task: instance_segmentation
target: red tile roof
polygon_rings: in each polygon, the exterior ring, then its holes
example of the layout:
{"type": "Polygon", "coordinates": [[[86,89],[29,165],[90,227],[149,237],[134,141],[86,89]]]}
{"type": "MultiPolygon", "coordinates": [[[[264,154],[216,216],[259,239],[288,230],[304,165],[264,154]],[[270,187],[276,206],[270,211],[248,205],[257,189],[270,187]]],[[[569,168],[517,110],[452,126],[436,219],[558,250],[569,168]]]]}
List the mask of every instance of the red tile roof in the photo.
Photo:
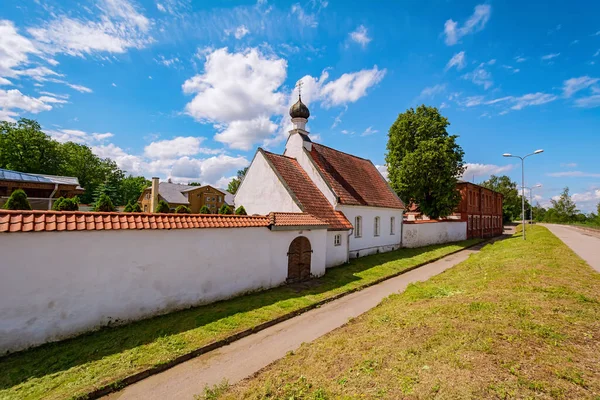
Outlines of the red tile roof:
{"type": "Polygon", "coordinates": [[[336,150],[313,142],[310,155],[320,170],[325,179],[339,199],[340,204],[380,207],[403,209],[405,205],[397,196],[371,161],[345,153],[336,150]]]}
{"type": "Polygon", "coordinates": [[[278,212],[273,212],[269,214],[269,219],[271,224],[277,226],[327,226],[327,223],[309,214],[290,213],[278,212]]]}
{"type": "Polygon", "coordinates": [[[272,153],[259,149],[274,168],[302,211],[311,215],[327,223],[330,230],[340,230],[351,229],[352,225],[340,211],[336,211],[323,194],[314,184],[310,178],[295,159],[285,156],[272,153]]]}
{"type": "Polygon", "coordinates": [[[281,218],[277,216],[249,216],[227,215],[133,213],[128,213],[48,211],[24,211],[0,210],[0,232],[63,231],[145,229],[183,229],[206,228],[239,228],[248,227],[293,226],[296,221],[298,226],[315,225],[323,226],[324,223],[309,215],[298,213],[289,213],[281,218]]]}

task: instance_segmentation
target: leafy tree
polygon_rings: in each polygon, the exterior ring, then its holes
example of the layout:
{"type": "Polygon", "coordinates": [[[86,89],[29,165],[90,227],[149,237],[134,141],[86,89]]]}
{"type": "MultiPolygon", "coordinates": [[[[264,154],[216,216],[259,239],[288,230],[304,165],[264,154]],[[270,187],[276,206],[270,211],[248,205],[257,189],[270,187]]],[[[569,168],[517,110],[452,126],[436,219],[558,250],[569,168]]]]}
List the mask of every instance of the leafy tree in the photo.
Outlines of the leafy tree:
{"type": "Polygon", "coordinates": [[[202,183],[200,182],[190,182],[186,185],[191,186],[202,186],[202,183]]]}
{"type": "Polygon", "coordinates": [[[535,221],[539,221],[540,222],[545,220],[545,215],[546,217],[547,210],[538,203],[533,207],[534,219],[535,221]]]}
{"type": "Polygon", "coordinates": [[[61,203],[66,199],[64,197],[60,197],[56,200],[55,200],[52,206],[52,210],[57,211],[61,210],[60,209],[60,207],[61,203]]]}
{"type": "Polygon", "coordinates": [[[232,214],[232,210],[231,209],[227,204],[224,204],[219,208],[218,213],[219,214],[230,215],[232,214]]]}
{"type": "MultiPolygon", "coordinates": [[[[506,175],[501,176],[491,175],[490,179],[485,181],[480,184],[482,186],[500,193],[503,195],[503,222],[508,223],[520,219],[522,211],[522,204],[521,195],[518,189],[517,183],[513,181],[506,175]]],[[[526,210],[529,209],[529,204],[526,199],[525,202],[526,210]]],[[[536,212],[534,208],[534,218],[536,212]]]]}
{"type": "Polygon", "coordinates": [[[579,212],[576,207],[575,203],[572,199],[569,193],[569,188],[565,187],[558,200],[551,199],[552,206],[551,208],[554,212],[556,220],[555,222],[571,222],[576,220],[576,217],[579,212]]]}
{"type": "Polygon", "coordinates": [[[135,176],[129,175],[118,182],[118,191],[120,194],[123,203],[126,204],[131,202],[132,204],[137,203],[138,200],[143,191],[151,185],[151,182],[144,177],[140,176],[135,176]]]}
{"type": "Polygon", "coordinates": [[[199,214],[211,214],[211,212],[209,208],[205,205],[203,205],[199,211],[199,214]]]}
{"type": "Polygon", "coordinates": [[[227,191],[232,194],[236,194],[237,191],[242,180],[247,172],[248,168],[247,166],[246,168],[237,171],[237,177],[232,179],[229,183],[228,186],[227,191]]]}
{"type": "Polygon", "coordinates": [[[132,210],[133,206],[131,202],[132,201],[128,202],[124,208],[123,212],[132,212],[132,210]]]}
{"type": "Polygon", "coordinates": [[[11,195],[8,199],[3,208],[10,210],[32,210],[31,206],[28,201],[26,193],[22,189],[18,189],[13,191],[11,195]]]}
{"type": "Polygon", "coordinates": [[[161,199],[158,203],[155,210],[156,213],[168,213],[170,212],[170,208],[169,205],[166,201],[161,199]]]}
{"type": "Polygon", "coordinates": [[[175,212],[175,213],[180,214],[191,214],[191,212],[190,208],[184,205],[180,205],[176,207],[175,212]]]}
{"type": "Polygon", "coordinates": [[[461,198],[456,186],[458,179],[464,171],[463,160],[464,153],[462,149],[456,142],[457,136],[448,134],[446,129],[449,124],[448,120],[440,114],[437,108],[421,105],[416,110],[412,108],[401,114],[390,128],[388,134],[386,161],[390,183],[400,198],[410,205],[417,204],[421,212],[433,218],[443,217],[451,214],[459,203],[461,198]]]}
{"type": "Polygon", "coordinates": [[[235,211],[235,215],[247,215],[247,213],[244,207],[243,206],[239,206],[235,211]]]}
{"type": "Polygon", "coordinates": [[[79,198],[76,196],[72,198],[67,198],[61,197],[54,202],[52,209],[58,211],[79,211],[79,198]]]}
{"type": "Polygon", "coordinates": [[[99,197],[95,204],[94,211],[101,212],[112,212],[116,211],[116,209],[112,202],[111,198],[105,193],[102,193],[99,197]]]}
{"type": "Polygon", "coordinates": [[[132,207],[131,212],[135,212],[137,213],[142,212],[142,208],[140,204],[140,203],[136,202],[138,201],[132,203],[132,207]]]}

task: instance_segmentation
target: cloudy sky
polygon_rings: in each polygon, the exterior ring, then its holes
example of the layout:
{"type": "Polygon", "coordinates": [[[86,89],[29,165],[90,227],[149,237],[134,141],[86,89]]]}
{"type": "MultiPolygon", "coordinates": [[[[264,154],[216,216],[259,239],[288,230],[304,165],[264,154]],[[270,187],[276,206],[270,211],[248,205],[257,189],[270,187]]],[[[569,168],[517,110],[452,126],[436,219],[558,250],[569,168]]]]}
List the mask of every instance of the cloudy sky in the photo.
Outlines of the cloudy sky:
{"type": "Polygon", "coordinates": [[[568,185],[581,210],[591,211],[600,199],[600,21],[600,3],[588,1],[508,1],[483,3],[464,1],[394,1],[360,2],[313,0],[301,2],[272,1],[108,0],[85,1],[3,0],[0,5],[0,119],[15,120],[22,116],[39,120],[45,131],[61,141],[71,140],[90,145],[98,155],[115,159],[123,169],[135,174],[224,185],[236,170],[248,165],[258,145],[281,152],[290,126],[286,110],[296,97],[295,83],[303,79],[303,99],[312,112],[308,127],[315,141],[371,159],[376,165],[383,165],[387,131],[399,113],[420,103],[438,106],[451,122],[450,132],[459,135],[469,167],[464,179],[480,182],[493,173],[505,173],[520,180],[520,165],[501,156],[505,152],[522,155],[543,147],[546,153],[526,159],[526,186],[543,184],[533,195],[544,205],[568,185]]]}

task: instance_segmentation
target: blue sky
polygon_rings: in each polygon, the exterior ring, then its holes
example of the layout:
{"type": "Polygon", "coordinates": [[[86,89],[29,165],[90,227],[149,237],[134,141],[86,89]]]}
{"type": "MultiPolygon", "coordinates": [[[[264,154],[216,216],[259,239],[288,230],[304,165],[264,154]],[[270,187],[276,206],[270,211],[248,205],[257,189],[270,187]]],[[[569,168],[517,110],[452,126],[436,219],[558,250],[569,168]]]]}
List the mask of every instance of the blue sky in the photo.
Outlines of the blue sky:
{"type": "Polygon", "coordinates": [[[296,99],[295,82],[303,80],[303,98],[312,112],[308,127],[316,141],[372,160],[378,166],[383,165],[388,129],[400,112],[421,103],[437,106],[451,122],[450,133],[458,134],[469,167],[464,179],[481,181],[493,173],[504,173],[520,181],[520,166],[501,153],[526,154],[542,147],[546,152],[526,160],[526,186],[543,184],[533,195],[544,205],[567,185],[581,209],[590,212],[600,200],[599,126],[600,118],[600,3],[588,1],[509,1],[495,2],[439,1],[394,1],[360,2],[314,0],[302,2],[259,1],[119,0],[80,1],[6,0],[0,4],[0,119],[35,118],[58,140],[73,140],[90,145],[97,154],[115,159],[129,173],[224,185],[238,168],[248,165],[258,145],[280,153],[290,126],[286,108],[296,99]]]}

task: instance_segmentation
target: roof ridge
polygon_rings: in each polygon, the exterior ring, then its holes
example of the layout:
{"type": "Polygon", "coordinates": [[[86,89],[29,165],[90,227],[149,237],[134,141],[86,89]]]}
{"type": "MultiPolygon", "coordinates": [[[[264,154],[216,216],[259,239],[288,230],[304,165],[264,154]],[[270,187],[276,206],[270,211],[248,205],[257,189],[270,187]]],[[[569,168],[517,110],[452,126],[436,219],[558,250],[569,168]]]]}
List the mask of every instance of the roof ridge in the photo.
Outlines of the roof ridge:
{"type": "Polygon", "coordinates": [[[276,156],[292,160],[297,161],[297,159],[293,157],[290,157],[285,155],[279,154],[265,150],[259,147],[259,151],[260,150],[265,153],[276,156]]]}
{"type": "Polygon", "coordinates": [[[195,216],[225,218],[249,218],[256,219],[265,218],[265,215],[247,215],[225,214],[207,214],[193,213],[189,214],[177,213],[162,213],[140,212],[109,212],[87,211],[68,211],[46,210],[12,210],[0,209],[0,214],[25,214],[48,215],[81,215],[104,216],[159,216],[184,217],[195,216]]]}
{"type": "Polygon", "coordinates": [[[313,147],[315,145],[323,147],[352,157],[365,161],[372,163],[373,162],[369,159],[365,158],[352,154],[333,148],[322,144],[317,143],[313,143],[313,147]]]}

